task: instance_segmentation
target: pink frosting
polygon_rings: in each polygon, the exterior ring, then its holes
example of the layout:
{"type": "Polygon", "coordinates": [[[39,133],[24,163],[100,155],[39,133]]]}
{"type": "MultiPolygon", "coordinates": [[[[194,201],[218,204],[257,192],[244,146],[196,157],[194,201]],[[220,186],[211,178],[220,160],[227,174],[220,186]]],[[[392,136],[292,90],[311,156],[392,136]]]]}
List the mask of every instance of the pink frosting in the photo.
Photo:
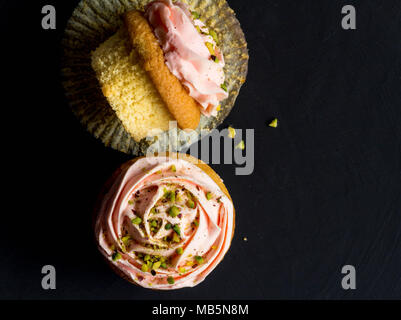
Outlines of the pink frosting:
{"type": "Polygon", "coordinates": [[[159,0],[150,3],[146,8],[145,15],[153,28],[156,36],[163,50],[168,68],[181,82],[188,90],[190,95],[200,104],[202,113],[207,116],[217,116],[217,110],[216,109],[220,102],[228,97],[227,92],[220,87],[225,81],[223,68],[225,64],[223,54],[217,46],[212,36],[209,35],[209,31],[203,22],[198,19],[193,20],[189,11],[186,5],[178,1],[174,3],[170,0],[159,0]],[[207,42],[212,44],[214,51],[214,56],[218,58],[218,62],[213,61],[211,53],[205,44],[207,42]],[[197,27],[203,32],[198,32],[197,27]]]}
{"type": "Polygon", "coordinates": [[[114,183],[102,201],[98,214],[95,231],[100,250],[111,263],[133,281],[142,287],[164,290],[192,287],[201,282],[220,262],[229,248],[233,232],[234,216],[233,204],[208,175],[196,166],[184,160],[158,156],[139,159],[133,164],[128,164],[116,174],[114,183]],[[167,264],[152,273],[148,270],[142,270],[145,255],[163,257],[167,264]],[[174,204],[179,210],[179,215],[174,217],[168,211],[174,204]],[[180,231],[179,241],[170,241],[177,227],[180,231]],[[174,201],[165,196],[171,189],[175,195],[174,201]],[[152,223],[155,220],[159,221],[159,228],[152,231],[152,223]],[[188,206],[188,193],[194,201],[194,206],[188,206]],[[141,224],[132,223],[135,218],[140,218],[141,224]],[[182,250],[181,254],[177,254],[177,249],[182,250]],[[174,283],[169,283],[169,279],[174,279],[174,283]],[[171,228],[165,228],[168,223],[171,228]],[[119,256],[116,260],[116,252],[119,256]]]}

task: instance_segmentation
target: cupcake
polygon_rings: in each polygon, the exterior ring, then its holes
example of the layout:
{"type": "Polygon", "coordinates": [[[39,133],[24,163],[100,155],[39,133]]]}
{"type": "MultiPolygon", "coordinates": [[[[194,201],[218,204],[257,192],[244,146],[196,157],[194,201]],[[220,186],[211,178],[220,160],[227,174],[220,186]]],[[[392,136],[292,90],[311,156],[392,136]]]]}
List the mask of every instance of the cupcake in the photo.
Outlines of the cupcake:
{"type": "Polygon", "coordinates": [[[222,260],[230,246],[234,231],[234,207],[230,196],[220,177],[206,164],[188,155],[171,153],[170,154],[136,159],[125,164],[113,175],[100,199],[96,212],[95,234],[99,249],[115,271],[125,279],[142,287],[160,290],[169,290],[195,286],[204,280],[207,276],[222,260]]]}
{"type": "Polygon", "coordinates": [[[170,150],[169,141],[162,136],[167,135],[172,121],[176,121],[185,139],[173,148],[177,150],[198,140],[202,131],[213,129],[224,120],[233,106],[241,85],[245,82],[248,58],[246,43],[243,33],[233,12],[224,0],[194,1],[185,2],[167,0],[145,1],[114,1],[89,0],[81,2],[68,24],[64,41],[65,54],[63,65],[64,85],[74,111],[91,132],[102,139],[105,144],[131,154],[144,154],[149,146],[156,141],[166,141],[166,145],[159,146],[159,152],[170,150]]]}

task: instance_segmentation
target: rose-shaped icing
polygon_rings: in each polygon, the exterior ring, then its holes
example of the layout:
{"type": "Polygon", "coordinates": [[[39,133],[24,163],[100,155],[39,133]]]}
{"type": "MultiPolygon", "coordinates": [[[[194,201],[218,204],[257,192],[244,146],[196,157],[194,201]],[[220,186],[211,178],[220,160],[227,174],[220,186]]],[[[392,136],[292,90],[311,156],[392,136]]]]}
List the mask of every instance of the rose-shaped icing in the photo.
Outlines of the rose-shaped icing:
{"type": "Polygon", "coordinates": [[[188,90],[190,95],[200,104],[202,113],[207,116],[216,116],[219,103],[228,97],[228,93],[222,87],[225,81],[225,77],[223,69],[225,64],[223,55],[206,25],[199,19],[193,19],[187,5],[179,1],[173,2],[170,0],[160,0],[151,2],[146,8],[145,14],[163,50],[167,67],[181,82],[188,90]]]}
{"type": "Polygon", "coordinates": [[[195,165],[185,160],[159,156],[158,157],[142,158],[122,168],[100,205],[95,230],[100,250],[109,261],[131,281],[148,288],[167,290],[194,286],[204,280],[222,259],[230,246],[234,228],[234,210],[232,202],[209,175],[195,165]]]}

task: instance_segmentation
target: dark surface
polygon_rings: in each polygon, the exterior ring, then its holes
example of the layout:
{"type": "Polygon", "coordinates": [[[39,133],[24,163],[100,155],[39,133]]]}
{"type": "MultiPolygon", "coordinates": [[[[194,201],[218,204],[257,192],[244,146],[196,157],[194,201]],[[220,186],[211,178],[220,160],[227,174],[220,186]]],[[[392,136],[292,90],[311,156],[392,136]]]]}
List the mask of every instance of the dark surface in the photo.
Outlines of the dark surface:
{"type": "Polygon", "coordinates": [[[401,62],[401,1],[351,1],[357,8],[357,31],[345,31],[340,27],[342,6],[351,2],[339,1],[292,1],[275,0],[229,1],[241,23],[248,41],[250,53],[249,75],[234,109],[224,124],[242,128],[255,128],[255,173],[250,176],[235,176],[234,165],[213,166],[224,179],[232,195],[237,211],[237,230],[231,249],[222,264],[198,287],[171,292],[154,292],[131,285],[115,275],[103,261],[92,240],[91,211],[95,197],[101,186],[117,167],[129,157],[107,148],[84,131],[68,109],[59,80],[58,47],[65,24],[77,1],[49,1],[57,7],[57,31],[41,30],[41,8],[47,1],[1,1],[2,63],[2,90],[3,128],[12,125],[3,132],[3,185],[8,191],[3,194],[0,246],[0,298],[15,299],[118,299],[179,299],[362,298],[401,298],[401,62]],[[357,272],[357,290],[345,292],[341,287],[341,267],[346,264],[355,265],[357,272]],[[41,289],[41,267],[47,263],[57,268],[57,289],[49,292],[41,289]],[[281,120],[278,130],[267,127],[266,122],[276,116],[281,120]]]}

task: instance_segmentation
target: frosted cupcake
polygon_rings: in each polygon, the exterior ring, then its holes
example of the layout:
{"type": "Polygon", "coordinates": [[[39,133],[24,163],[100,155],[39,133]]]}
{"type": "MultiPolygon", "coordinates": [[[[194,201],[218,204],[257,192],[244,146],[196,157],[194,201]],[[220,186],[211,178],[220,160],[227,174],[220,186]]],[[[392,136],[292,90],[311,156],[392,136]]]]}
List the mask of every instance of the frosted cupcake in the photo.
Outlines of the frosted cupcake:
{"type": "MultiPolygon", "coordinates": [[[[180,129],[193,129],[185,134],[185,142],[180,142],[176,149],[194,142],[200,137],[200,131],[214,129],[228,114],[246,77],[248,57],[245,38],[233,12],[224,0],[183,2],[167,0],[149,1],[112,1],[86,0],[77,8],[66,29],[64,75],[64,83],[74,111],[91,132],[116,149],[133,154],[145,153],[148,147],[155,141],[170,141],[162,136],[168,133],[170,122],[176,121],[180,129]],[[106,37],[111,32],[116,32],[110,37],[106,37]]],[[[169,145],[162,145],[159,152],[169,150],[169,145]]]]}
{"type": "Polygon", "coordinates": [[[171,154],[170,156],[158,156],[133,160],[118,170],[111,180],[98,206],[95,232],[100,251],[116,271],[124,278],[142,287],[161,290],[169,290],[195,286],[204,280],[207,276],[222,260],[230,246],[234,230],[234,207],[227,190],[219,176],[208,166],[196,159],[186,155],[171,154]]]}

